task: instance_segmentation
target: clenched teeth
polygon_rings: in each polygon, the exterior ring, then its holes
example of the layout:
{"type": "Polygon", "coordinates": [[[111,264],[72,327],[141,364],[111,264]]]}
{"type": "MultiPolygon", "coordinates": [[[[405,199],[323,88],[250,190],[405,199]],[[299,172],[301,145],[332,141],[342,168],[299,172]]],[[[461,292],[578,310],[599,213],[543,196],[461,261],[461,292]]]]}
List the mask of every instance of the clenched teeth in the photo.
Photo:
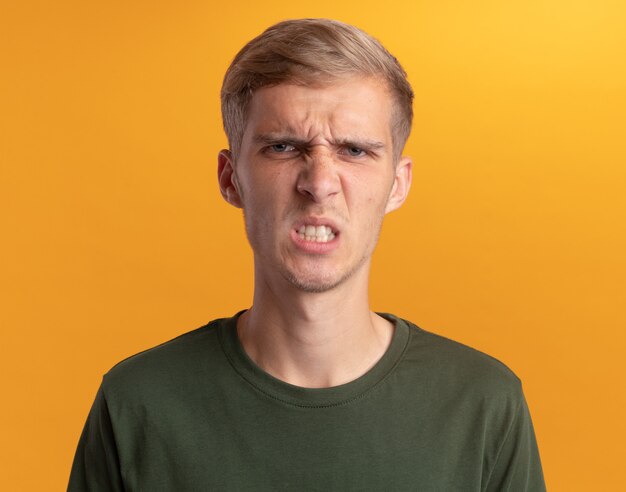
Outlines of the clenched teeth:
{"type": "Polygon", "coordinates": [[[298,233],[299,237],[304,240],[308,241],[319,242],[327,242],[335,238],[335,235],[330,227],[322,225],[317,226],[309,225],[304,225],[299,228],[298,233]]]}

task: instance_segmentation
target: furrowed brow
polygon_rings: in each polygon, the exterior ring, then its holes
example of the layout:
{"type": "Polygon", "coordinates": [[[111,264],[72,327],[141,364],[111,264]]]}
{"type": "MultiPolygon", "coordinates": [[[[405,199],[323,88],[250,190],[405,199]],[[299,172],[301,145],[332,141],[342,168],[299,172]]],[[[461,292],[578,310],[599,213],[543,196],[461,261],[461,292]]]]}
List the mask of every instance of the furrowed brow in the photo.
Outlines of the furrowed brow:
{"type": "Polygon", "coordinates": [[[371,140],[367,139],[353,138],[344,138],[344,139],[335,140],[334,144],[340,146],[346,146],[359,148],[364,150],[373,151],[384,149],[386,147],[384,143],[380,141],[371,140]]]}
{"type": "Polygon", "coordinates": [[[253,136],[254,143],[262,145],[267,145],[279,143],[285,143],[296,146],[302,147],[308,145],[308,140],[302,139],[289,134],[269,133],[264,134],[258,134],[253,136]]]}
{"type": "MultiPolygon", "coordinates": [[[[260,145],[270,145],[279,143],[283,143],[295,146],[295,147],[304,148],[308,147],[311,143],[308,139],[304,139],[296,136],[292,133],[283,133],[271,132],[257,134],[253,136],[253,143],[260,145]]],[[[348,137],[333,140],[332,144],[338,147],[353,147],[372,152],[382,150],[386,150],[386,145],[381,141],[366,139],[355,137],[348,137]]]]}

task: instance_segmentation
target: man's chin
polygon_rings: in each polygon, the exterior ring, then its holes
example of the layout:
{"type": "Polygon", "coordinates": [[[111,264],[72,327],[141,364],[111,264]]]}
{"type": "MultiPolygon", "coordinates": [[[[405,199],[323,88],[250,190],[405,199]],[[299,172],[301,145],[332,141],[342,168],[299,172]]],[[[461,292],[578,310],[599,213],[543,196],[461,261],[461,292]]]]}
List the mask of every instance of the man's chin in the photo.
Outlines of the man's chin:
{"type": "Polygon", "coordinates": [[[291,272],[286,272],[284,276],[287,281],[295,288],[306,293],[322,293],[330,291],[342,284],[347,279],[329,276],[327,277],[298,275],[291,272]]]}

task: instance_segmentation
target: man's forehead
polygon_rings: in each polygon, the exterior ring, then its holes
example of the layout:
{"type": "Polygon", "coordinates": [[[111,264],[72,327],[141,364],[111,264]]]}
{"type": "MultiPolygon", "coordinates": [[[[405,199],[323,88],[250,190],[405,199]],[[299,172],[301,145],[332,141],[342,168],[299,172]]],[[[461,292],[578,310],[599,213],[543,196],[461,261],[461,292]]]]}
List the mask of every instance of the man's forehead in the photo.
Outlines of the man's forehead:
{"type": "Polygon", "coordinates": [[[288,98],[300,94],[312,94],[325,95],[329,98],[347,92],[352,96],[357,97],[361,96],[369,98],[372,91],[379,93],[381,99],[388,104],[392,104],[393,96],[387,81],[378,76],[345,75],[339,77],[314,79],[310,81],[303,82],[295,80],[286,80],[281,83],[263,86],[253,91],[250,103],[263,101],[264,103],[273,99],[288,98]]]}
{"type": "Polygon", "coordinates": [[[259,141],[265,141],[284,136],[304,138],[318,132],[334,132],[336,138],[367,140],[381,142],[391,137],[390,125],[393,103],[385,84],[376,79],[358,79],[353,77],[338,80],[334,83],[307,85],[287,83],[261,88],[253,94],[249,108],[246,129],[247,136],[259,141]]]}

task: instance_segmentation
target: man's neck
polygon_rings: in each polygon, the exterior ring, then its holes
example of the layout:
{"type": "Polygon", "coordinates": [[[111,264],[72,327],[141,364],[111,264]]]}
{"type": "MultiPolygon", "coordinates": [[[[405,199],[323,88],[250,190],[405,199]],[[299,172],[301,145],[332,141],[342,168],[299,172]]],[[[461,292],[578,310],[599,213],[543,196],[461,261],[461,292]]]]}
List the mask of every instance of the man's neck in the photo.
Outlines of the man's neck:
{"type": "Polygon", "coordinates": [[[256,364],[274,377],[294,385],[313,388],[329,387],[347,383],[361,376],[375,365],[389,347],[393,333],[393,325],[369,310],[367,291],[367,279],[350,278],[343,284],[323,293],[309,293],[280,282],[273,285],[258,278],[256,282],[253,307],[240,317],[238,325],[238,334],[245,351],[256,364]]]}

